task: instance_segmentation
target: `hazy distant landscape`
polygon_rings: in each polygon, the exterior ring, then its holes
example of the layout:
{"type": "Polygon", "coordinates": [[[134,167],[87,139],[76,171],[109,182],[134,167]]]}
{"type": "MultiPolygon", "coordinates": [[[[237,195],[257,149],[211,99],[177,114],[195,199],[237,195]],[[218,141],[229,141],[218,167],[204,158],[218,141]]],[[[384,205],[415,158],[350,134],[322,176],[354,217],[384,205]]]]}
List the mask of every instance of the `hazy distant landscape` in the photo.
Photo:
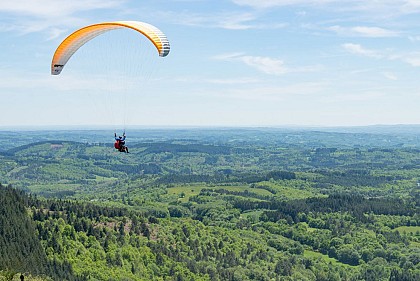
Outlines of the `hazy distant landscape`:
{"type": "MultiPolygon", "coordinates": [[[[260,143],[297,144],[310,146],[311,142],[315,145],[326,146],[330,145],[349,146],[396,146],[400,145],[407,146],[420,146],[420,125],[373,125],[371,126],[347,127],[300,127],[296,126],[280,127],[176,127],[149,128],[145,127],[130,128],[128,135],[131,143],[152,141],[172,141],[178,139],[207,142],[247,142],[256,144],[260,143]]],[[[85,143],[113,143],[113,129],[106,128],[98,129],[87,127],[83,129],[60,128],[54,127],[49,128],[37,127],[9,128],[0,126],[0,137],[12,140],[9,146],[1,146],[0,150],[4,151],[19,146],[38,141],[58,140],[73,141],[85,143]]],[[[117,135],[123,132],[116,131],[117,135]]]]}

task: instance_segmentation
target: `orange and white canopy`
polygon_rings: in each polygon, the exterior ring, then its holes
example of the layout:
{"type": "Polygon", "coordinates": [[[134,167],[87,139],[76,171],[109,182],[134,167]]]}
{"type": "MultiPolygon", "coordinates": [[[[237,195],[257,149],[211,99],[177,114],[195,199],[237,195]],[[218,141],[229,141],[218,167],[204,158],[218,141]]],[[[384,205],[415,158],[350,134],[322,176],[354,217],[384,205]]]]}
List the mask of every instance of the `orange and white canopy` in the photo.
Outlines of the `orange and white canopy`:
{"type": "Polygon", "coordinates": [[[116,21],[114,22],[105,22],[86,26],[76,31],[67,37],[57,48],[53,57],[51,65],[51,74],[56,75],[60,74],[65,65],[71,57],[79,48],[92,39],[104,33],[115,29],[128,28],[135,30],[148,38],[155,46],[160,56],[163,57],[168,56],[170,49],[169,41],[164,33],[154,26],[147,23],[136,21],[116,21]]]}

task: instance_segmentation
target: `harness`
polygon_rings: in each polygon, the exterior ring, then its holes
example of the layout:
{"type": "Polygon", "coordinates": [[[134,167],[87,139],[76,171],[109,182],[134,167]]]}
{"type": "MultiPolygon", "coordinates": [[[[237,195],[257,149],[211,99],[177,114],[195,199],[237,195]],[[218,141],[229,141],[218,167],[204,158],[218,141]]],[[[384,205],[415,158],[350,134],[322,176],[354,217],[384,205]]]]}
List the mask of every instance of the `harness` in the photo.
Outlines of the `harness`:
{"type": "Polygon", "coordinates": [[[114,144],[114,148],[120,150],[121,149],[121,145],[120,140],[116,140],[114,144]]]}

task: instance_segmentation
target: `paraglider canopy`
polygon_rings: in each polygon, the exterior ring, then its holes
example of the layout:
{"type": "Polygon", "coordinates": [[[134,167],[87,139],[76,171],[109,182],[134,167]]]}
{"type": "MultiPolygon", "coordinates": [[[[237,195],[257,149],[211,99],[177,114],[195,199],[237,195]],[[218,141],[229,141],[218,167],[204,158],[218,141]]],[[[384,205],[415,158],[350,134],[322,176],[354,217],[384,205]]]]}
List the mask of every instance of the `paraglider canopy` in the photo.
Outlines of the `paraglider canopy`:
{"type": "Polygon", "coordinates": [[[165,57],[169,54],[170,48],[169,41],[164,33],[154,26],[147,23],[136,21],[117,21],[113,22],[105,22],[86,26],[76,31],[67,37],[57,48],[53,57],[51,65],[51,75],[59,75],[69,59],[79,48],[92,39],[106,32],[117,29],[124,28],[129,28],[134,30],[145,36],[153,43],[161,57],[165,57]]]}

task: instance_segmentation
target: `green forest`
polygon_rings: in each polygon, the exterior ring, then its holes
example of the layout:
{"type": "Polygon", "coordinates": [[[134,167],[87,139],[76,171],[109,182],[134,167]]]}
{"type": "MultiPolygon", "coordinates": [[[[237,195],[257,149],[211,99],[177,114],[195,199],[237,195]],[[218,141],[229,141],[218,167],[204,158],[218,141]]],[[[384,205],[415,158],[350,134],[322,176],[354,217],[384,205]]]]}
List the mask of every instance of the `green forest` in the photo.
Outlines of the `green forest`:
{"type": "Polygon", "coordinates": [[[138,130],[127,132],[127,144],[131,153],[120,153],[113,148],[113,131],[0,131],[2,139],[16,138],[15,142],[0,149],[0,280],[18,280],[23,273],[25,280],[206,280],[210,281],[241,280],[311,280],[315,281],[354,280],[378,280],[403,281],[420,280],[420,127],[412,126],[355,128],[303,129],[247,128],[138,130]]]}

